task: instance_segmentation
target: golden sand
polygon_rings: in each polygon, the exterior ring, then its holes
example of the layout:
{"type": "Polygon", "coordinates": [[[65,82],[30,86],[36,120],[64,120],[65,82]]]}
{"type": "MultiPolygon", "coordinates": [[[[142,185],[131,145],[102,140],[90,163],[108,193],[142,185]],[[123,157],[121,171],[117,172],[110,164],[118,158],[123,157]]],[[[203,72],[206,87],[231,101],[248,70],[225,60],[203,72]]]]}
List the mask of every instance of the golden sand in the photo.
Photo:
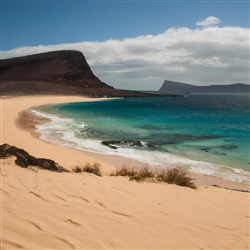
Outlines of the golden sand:
{"type": "MultiPolygon", "coordinates": [[[[239,192],[201,185],[197,190],[167,184],[130,182],[127,178],[106,176],[100,177],[85,173],[56,173],[45,170],[30,168],[26,169],[16,166],[13,158],[1,160],[1,249],[15,249],[19,248],[30,249],[249,249],[249,193],[239,192]]],[[[30,135],[29,131],[25,131],[16,127],[16,120],[20,112],[30,107],[44,104],[63,103],[75,101],[86,101],[91,99],[80,97],[37,96],[33,97],[21,97],[5,98],[1,100],[1,144],[6,143],[22,148],[34,156],[52,159],[68,169],[77,164],[88,162],[99,162],[105,174],[115,167],[115,160],[98,157],[71,149],[49,144],[30,135]]]]}

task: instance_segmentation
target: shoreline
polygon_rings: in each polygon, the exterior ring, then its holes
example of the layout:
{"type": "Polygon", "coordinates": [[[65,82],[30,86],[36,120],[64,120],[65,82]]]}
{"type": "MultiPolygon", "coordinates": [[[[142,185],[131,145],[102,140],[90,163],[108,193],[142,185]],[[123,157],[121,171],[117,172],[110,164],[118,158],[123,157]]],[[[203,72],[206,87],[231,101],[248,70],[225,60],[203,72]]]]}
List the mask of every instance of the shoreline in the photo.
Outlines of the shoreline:
{"type": "MultiPolygon", "coordinates": [[[[155,169],[161,168],[161,166],[155,165],[150,165],[135,159],[129,156],[122,155],[109,153],[103,153],[97,152],[90,150],[79,150],[72,147],[75,150],[82,152],[86,155],[94,158],[98,160],[103,161],[114,166],[114,168],[119,168],[125,166],[131,167],[140,168],[148,166],[151,168],[157,168],[155,169]]],[[[249,187],[247,183],[236,182],[228,180],[215,176],[205,174],[201,174],[189,171],[187,172],[191,177],[195,179],[198,184],[204,186],[204,185],[215,186],[228,189],[240,191],[245,191],[249,192],[249,187]]],[[[37,107],[32,107],[26,111],[28,118],[29,114],[31,117],[30,122],[32,119],[32,117],[35,117],[35,123],[40,124],[48,122],[50,120],[44,116],[40,116],[33,113],[32,110],[39,110],[39,106],[37,107]]],[[[33,133],[36,138],[43,140],[35,132],[36,128],[32,123],[28,123],[26,127],[23,127],[23,129],[30,131],[31,135],[33,133]],[[30,124],[32,127],[31,129],[30,124]]],[[[22,118],[22,115],[19,117],[22,118]]],[[[48,142],[53,143],[54,142],[48,142]]],[[[44,106],[46,105],[41,105],[44,106]]],[[[24,114],[25,116],[25,111],[24,114]]]]}
{"type": "MultiPolygon", "coordinates": [[[[22,148],[35,157],[51,159],[57,162],[61,165],[70,170],[74,166],[78,164],[89,162],[91,163],[97,160],[92,157],[88,156],[81,152],[68,148],[57,145],[51,144],[37,138],[37,135],[33,136],[29,133],[33,133],[34,129],[34,123],[27,130],[23,130],[18,124],[19,114],[32,107],[37,106],[51,104],[55,104],[71,102],[91,101],[96,100],[100,100],[100,98],[98,99],[74,96],[23,96],[21,97],[17,97],[5,98],[1,99],[2,123],[1,144],[6,143],[17,147],[22,148]]],[[[109,172],[113,167],[112,165],[105,163],[101,161],[98,161],[103,167],[103,172],[109,172]]],[[[27,120],[25,126],[28,126],[27,120]]]]}
{"type": "MultiPolygon", "coordinates": [[[[199,189],[195,189],[162,183],[139,182],[130,181],[124,177],[114,177],[105,175],[101,177],[86,173],[61,173],[35,168],[22,168],[16,165],[13,158],[0,159],[1,167],[1,239],[0,248],[4,250],[21,248],[26,249],[188,249],[249,249],[249,193],[232,191],[208,185],[208,179],[214,183],[219,183],[214,178],[201,175],[196,181],[199,189]]],[[[105,156],[97,154],[79,151],[45,142],[31,135],[32,125],[29,131],[17,127],[16,120],[20,112],[34,106],[48,104],[93,100],[80,97],[67,97],[38,96],[5,99],[1,99],[1,144],[6,143],[23,149],[35,157],[52,159],[64,167],[69,169],[76,164],[88,162],[99,162],[107,175],[122,158],[116,159],[109,155],[105,156]]],[[[224,181],[229,185],[235,185],[228,181],[224,181]]],[[[26,118],[26,124],[31,125],[26,118]]],[[[125,163],[130,160],[124,158],[125,163]]]]}
{"type": "MultiPolygon", "coordinates": [[[[63,96],[57,96],[53,97],[47,96],[41,96],[46,100],[42,101],[38,100],[33,100],[38,98],[28,97],[23,98],[30,98],[32,106],[25,105],[25,109],[18,110],[18,115],[15,120],[15,124],[18,130],[25,131],[29,133],[32,137],[41,142],[63,148],[72,150],[78,153],[78,154],[82,154],[80,158],[86,157],[87,161],[93,162],[96,161],[103,165],[104,173],[109,174],[113,169],[121,167],[125,165],[131,167],[138,167],[148,166],[147,164],[131,158],[124,156],[108,154],[102,154],[97,152],[93,152],[85,151],[53,144],[40,139],[40,135],[36,131],[36,125],[45,123],[49,122],[49,118],[42,117],[32,113],[31,110],[36,108],[36,107],[54,104],[64,103],[68,102],[91,101],[95,101],[103,100],[103,98],[89,98],[70,96],[67,97],[63,96]],[[48,103],[47,100],[50,102],[52,101],[52,103],[48,103]],[[35,104],[39,103],[39,105],[35,104]]],[[[243,191],[249,191],[250,187],[248,184],[230,181],[214,176],[189,172],[190,176],[195,179],[195,183],[199,186],[216,186],[222,188],[243,191]]],[[[70,165],[66,164],[66,168],[71,169],[74,165],[68,166],[70,165]]],[[[61,160],[60,164],[64,163],[61,160]]],[[[6,97],[5,100],[10,98],[6,97]]],[[[11,97],[15,99],[17,97],[11,97]]],[[[148,167],[154,167],[153,165],[148,167]]]]}

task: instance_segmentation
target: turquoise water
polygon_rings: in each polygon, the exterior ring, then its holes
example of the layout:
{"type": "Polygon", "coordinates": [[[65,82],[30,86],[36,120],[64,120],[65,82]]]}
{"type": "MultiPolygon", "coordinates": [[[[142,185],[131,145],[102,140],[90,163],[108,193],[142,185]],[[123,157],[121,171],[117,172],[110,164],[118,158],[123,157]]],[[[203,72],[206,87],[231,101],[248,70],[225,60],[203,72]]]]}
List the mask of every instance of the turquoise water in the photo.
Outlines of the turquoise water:
{"type": "Polygon", "coordinates": [[[44,107],[38,111],[51,118],[52,122],[39,126],[38,130],[42,134],[42,139],[74,148],[108,154],[125,155],[139,160],[148,164],[164,167],[180,166],[194,172],[213,175],[226,179],[242,182],[248,182],[249,177],[250,117],[250,95],[191,95],[185,98],[177,97],[156,97],[121,99],[65,104],[44,107]]]}

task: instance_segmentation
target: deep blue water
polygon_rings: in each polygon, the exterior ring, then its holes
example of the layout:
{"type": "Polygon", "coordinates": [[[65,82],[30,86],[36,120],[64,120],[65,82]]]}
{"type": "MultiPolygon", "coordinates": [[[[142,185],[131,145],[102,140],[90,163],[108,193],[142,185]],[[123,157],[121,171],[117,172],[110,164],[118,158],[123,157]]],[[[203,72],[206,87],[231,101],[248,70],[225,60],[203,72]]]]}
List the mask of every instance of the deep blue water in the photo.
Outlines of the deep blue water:
{"type": "Polygon", "coordinates": [[[185,98],[177,97],[156,97],[121,99],[65,104],[44,107],[41,111],[52,115],[52,122],[39,127],[40,132],[45,140],[84,150],[96,151],[101,153],[126,155],[150,164],[159,165],[163,167],[182,166],[192,171],[214,175],[227,179],[246,182],[249,176],[250,118],[250,95],[191,95],[185,98]]]}

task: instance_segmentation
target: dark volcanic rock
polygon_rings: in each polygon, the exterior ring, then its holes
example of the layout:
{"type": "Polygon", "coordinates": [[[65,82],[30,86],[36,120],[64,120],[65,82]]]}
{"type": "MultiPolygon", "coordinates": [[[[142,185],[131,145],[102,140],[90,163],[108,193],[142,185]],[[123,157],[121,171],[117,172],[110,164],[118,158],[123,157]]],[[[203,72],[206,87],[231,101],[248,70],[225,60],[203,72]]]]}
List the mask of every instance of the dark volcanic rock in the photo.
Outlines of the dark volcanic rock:
{"type": "MultiPolygon", "coordinates": [[[[155,133],[152,135],[155,141],[154,144],[159,145],[168,145],[181,143],[191,141],[195,141],[208,140],[222,138],[222,136],[212,135],[202,135],[180,134],[171,134],[159,133],[155,133]],[[157,141],[158,139],[158,143],[157,141]]],[[[150,147],[153,145],[149,144],[147,145],[150,147]]]]}
{"type": "Polygon", "coordinates": [[[120,140],[122,141],[116,140],[118,141],[102,141],[102,144],[109,147],[113,149],[117,149],[118,148],[114,145],[120,146],[131,147],[142,147],[144,146],[141,141],[125,140],[120,140]]]}
{"type": "Polygon", "coordinates": [[[15,163],[19,166],[26,168],[29,166],[35,166],[52,171],[63,172],[68,172],[67,170],[60,166],[55,162],[53,160],[42,158],[37,158],[33,156],[29,155],[29,153],[22,149],[18,148],[14,146],[11,146],[7,144],[2,144],[4,145],[0,145],[0,158],[7,158],[13,156],[17,157],[15,163]]]}
{"type": "Polygon", "coordinates": [[[78,51],[53,51],[55,52],[50,52],[27,56],[9,59],[0,60],[0,79],[1,95],[17,95],[38,94],[79,95],[85,95],[95,97],[106,96],[110,97],[153,96],[149,94],[132,91],[117,90],[110,86],[104,83],[94,75],[83,54],[78,51]]]}
{"type": "Polygon", "coordinates": [[[165,91],[169,93],[184,93],[188,92],[195,93],[249,93],[250,89],[250,85],[246,84],[239,83],[227,85],[220,85],[200,86],[196,86],[189,84],[184,83],[165,80],[163,84],[159,90],[161,91],[165,91]]]}
{"type": "Polygon", "coordinates": [[[208,152],[211,150],[217,149],[228,150],[233,150],[239,147],[237,146],[239,145],[231,144],[223,144],[225,145],[215,146],[206,146],[204,147],[200,146],[196,147],[200,150],[208,152]]]}
{"type": "Polygon", "coordinates": [[[1,81],[6,82],[17,82],[15,81],[23,82],[27,81],[28,82],[32,81],[33,82],[37,81],[41,82],[58,83],[62,83],[74,86],[78,86],[89,88],[102,88],[104,87],[111,88],[111,87],[102,82],[94,75],[82,53],[77,51],[54,51],[56,52],[51,52],[15,58],[2,60],[0,65],[1,81]]]}

